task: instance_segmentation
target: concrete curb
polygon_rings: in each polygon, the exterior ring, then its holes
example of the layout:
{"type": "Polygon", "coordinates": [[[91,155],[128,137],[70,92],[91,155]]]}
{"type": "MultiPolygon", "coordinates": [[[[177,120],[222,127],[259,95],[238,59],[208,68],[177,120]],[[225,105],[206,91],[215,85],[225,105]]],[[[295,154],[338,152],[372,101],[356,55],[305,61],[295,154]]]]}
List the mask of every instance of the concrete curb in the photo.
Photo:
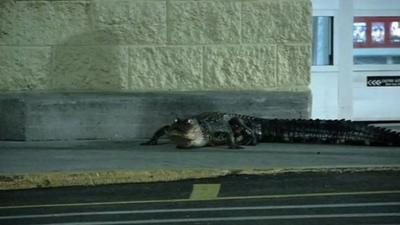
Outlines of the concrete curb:
{"type": "Polygon", "coordinates": [[[59,172],[13,175],[0,175],[0,190],[15,190],[22,189],[45,188],[63,187],[72,186],[91,186],[111,184],[136,183],[165,182],[192,179],[213,178],[231,175],[280,175],[290,173],[349,173],[380,171],[393,171],[400,172],[400,165],[373,166],[367,165],[365,166],[311,167],[285,168],[247,169],[214,169],[192,170],[166,170],[144,171],[119,171],[95,172],[59,172]]]}

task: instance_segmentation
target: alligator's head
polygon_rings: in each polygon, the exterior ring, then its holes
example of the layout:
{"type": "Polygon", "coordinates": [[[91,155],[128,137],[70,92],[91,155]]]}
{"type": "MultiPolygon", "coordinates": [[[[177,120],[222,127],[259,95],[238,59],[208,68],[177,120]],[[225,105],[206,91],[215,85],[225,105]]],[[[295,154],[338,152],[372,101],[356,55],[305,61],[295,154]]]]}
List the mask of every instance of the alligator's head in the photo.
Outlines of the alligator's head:
{"type": "Polygon", "coordinates": [[[180,148],[202,147],[208,144],[208,138],[204,136],[203,130],[199,123],[197,119],[193,118],[189,118],[183,119],[176,118],[168,130],[167,134],[170,140],[176,144],[180,148]]]}

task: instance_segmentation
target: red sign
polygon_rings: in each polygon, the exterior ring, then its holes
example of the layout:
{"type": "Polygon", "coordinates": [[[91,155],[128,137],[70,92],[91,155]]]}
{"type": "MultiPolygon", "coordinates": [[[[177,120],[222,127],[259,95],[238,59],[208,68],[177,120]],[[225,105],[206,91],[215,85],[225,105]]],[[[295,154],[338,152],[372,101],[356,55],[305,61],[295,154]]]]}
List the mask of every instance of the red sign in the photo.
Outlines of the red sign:
{"type": "Polygon", "coordinates": [[[400,48],[400,17],[355,17],[353,25],[353,40],[354,48],[400,48]]]}

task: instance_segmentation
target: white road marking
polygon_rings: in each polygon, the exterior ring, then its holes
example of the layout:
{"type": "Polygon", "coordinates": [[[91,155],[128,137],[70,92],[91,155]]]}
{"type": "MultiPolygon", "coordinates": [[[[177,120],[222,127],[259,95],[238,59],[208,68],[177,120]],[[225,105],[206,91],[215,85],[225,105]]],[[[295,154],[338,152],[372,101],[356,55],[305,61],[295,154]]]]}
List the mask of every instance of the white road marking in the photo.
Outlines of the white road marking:
{"type": "Polygon", "coordinates": [[[347,196],[370,195],[393,194],[400,194],[400,190],[384,190],[382,191],[373,191],[339,192],[315,193],[287,194],[269,195],[242,196],[224,197],[218,197],[214,199],[197,200],[195,199],[174,199],[158,200],[126,201],[104,202],[98,202],[76,203],[54,204],[23,205],[9,206],[0,206],[0,210],[5,209],[17,209],[30,208],[65,207],[92,206],[118,205],[137,204],[160,203],[190,202],[203,201],[211,201],[234,200],[257,199],[271,199],[294,198],[322,197],[343,196],[347,196]]]}
{"type": "Polygon", "coordinates": [[[19,219],[48,218],[57,217],[89,216],[104,215],[115,215],[138,214],[165,213],[180,212],[195,212],[216,211],[220,211],[257,210],[265,210],[288,209],[301,209],[324,208],[335,208],[358,207],[363,207],[386,206],[396,206],[400,205],[400,202],[373,202],[371,203],[350,203],[328,204],[320,204],[298,205],[287,205],[265,206],[257,206],[235,207],[218,207],[196,208],[187,208],[165,209],[134,210],[110,211],[99,211],[87,212],[65,213],[42,214],[28,215],[4,216],[0,216],[0,220],[19,219]]]}
{"type": "MultiPolygon", "coordinates": [[[[89,222],[57,223],[50,223],[53,225],[105,225],[128,224],[143,224],[166,223],[176,223],[199,222],[205,222],[228,221],[238,221],[261,220],[284,220],[307,219],[312,219],[335,218],[354,218],[377,217],[400,217],[400,213],[351,213],[347,214],[339,214],[301,215],[290,215],[268,216],[254,216],[232,217],[221,217],[199,218],[186,218],[164,219],[135,220],[125,221],[105,221],[89,222]]],[[[43,225],[48,225],[46,224],[40,224],[43,225]]]]}

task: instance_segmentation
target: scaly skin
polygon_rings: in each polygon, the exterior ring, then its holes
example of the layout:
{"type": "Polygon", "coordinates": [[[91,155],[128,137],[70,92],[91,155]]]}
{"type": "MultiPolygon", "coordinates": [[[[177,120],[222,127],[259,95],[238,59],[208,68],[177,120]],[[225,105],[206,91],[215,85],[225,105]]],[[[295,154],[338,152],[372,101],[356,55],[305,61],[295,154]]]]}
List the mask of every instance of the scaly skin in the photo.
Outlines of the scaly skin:
{"type": "Polygon", "coordinates": [[[220,145],[227,145],[231,148],[240,148],[240,145],[254,145],[260,142],[302,143],[352,144],[359,145],[400,146],[400,133],[395,132],[380,128],[369,126],[364,123],[340,120],[306,120],[266,119],[237,114],[222,113],[216,112],[210,112],[201,114],[182,120],[177,119],[173,124],[160,128],[149,141],[142,144],[157,144],[158,139],[165,134],[180,148],[187,148],[220,145]]]}
{"type": "Polygon", "coordinates": [[[242,148],[238,145],[228,120],[232,118],[228,114],[218,113],[204,113],[188,118],[182,120],[178,118],[170,125],[165,126],[156,131],[151,139],[142,145],[153,145],[157,144],[159,138],[165,135],[174,143],[176,144],[178,148],[189,148],[220,145],[227,145],[231,148],[242,148]]]}

